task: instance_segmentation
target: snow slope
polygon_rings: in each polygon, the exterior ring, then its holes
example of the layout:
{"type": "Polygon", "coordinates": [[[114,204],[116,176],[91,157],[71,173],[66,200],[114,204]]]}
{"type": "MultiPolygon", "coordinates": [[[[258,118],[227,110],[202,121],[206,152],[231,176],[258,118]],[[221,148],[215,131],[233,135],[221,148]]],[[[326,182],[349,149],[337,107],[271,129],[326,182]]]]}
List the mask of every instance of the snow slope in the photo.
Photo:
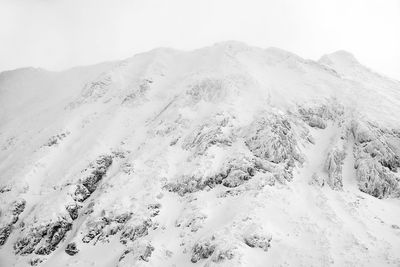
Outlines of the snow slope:
{"type": "Polygon", "coordinates": [[[400,83],[364,67],[348,52],[340,51],[324,56],[318,61],[312,61],[276,48],[263,49],[236,42],[227,42],[188,52],[162,48],[136,55],[123,61],[105,63],[58,72],[30,68],[4,72],[0,76],[0,266],[311,266],[400,266],[400,174],[400,83]]]}

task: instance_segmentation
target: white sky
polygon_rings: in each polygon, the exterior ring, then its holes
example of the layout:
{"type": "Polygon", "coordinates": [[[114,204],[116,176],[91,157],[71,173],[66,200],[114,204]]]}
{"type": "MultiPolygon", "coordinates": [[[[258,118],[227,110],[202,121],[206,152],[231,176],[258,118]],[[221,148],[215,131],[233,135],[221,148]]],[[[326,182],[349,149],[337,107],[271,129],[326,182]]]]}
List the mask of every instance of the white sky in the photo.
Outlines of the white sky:
{"type": "Polygon", "coordinates": [[[207,46],[219,41],[236,40],[252,45],[266,48],[272,46],[288,50],[305,58],[318,59],[321,55],[343,49],[353,53],[359,61],[375,70],[400,80],[400,0],[242,0],[100,0],[0,0],[0,70],[29,66],[42,67],[52,70],[59,70],[78,65],[86,65],[108,60],[121,59],[161,46],[187,50],[207,46]]]}

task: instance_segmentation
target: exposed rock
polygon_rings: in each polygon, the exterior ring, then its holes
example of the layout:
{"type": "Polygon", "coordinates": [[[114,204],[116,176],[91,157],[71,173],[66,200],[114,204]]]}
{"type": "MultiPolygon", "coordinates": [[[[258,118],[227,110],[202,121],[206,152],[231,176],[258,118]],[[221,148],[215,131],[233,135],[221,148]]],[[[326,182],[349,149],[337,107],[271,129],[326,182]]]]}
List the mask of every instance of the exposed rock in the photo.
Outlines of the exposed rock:
{"type": "Polygon", "coordinates": [[[260,248],[264,250],[264,251],[268,251],[269,246],[270,248],[270,243],[272,239],[272,237],[269,237],[261,236],[257,234],[251,234],[253,235],[246,236],[244,237],[244,241],[247,246],[254,248],[260,248]]]}
{"type": "Polygon", "coordinates": [[[358,183],[360,190],[373,196],[379,198],[383,198],[393,194],[398,194],[399,188],[398,182],[396,178],[389,170],[385,168],[377,161],[373,159],[358,159],[355,164],[357,177],[358,177],[358,183]]]}
{"type": "Polygon", "coordinates": [[[83,214],[88,215],[94,212],[94,209],[95,203],[96,202],[92,201],[91,202],[90,201],[84,210],[83,209],[83,214]]]}
{"type": "Polygon", "coordinates": [[[251,178],[250,174],[241,170],[234,170],[229,172],[228,176],[224,179],[223,180],[222,184],[227,187],[234,188],[232,187],[236,187],[242,184],[251,178]]]}
{"type": "Polygon", "coordinates": [[[268,167],[263,170],[268,171],[273,171],[275,179],[281,183],[292,180],[293,176],[293,169],[296,163],[302,164],[304,160],[303,156],[299,150],[298,143],[301,139],[307,140],[307,136],[306,129],[301,129],[299,134],[296,132],[288,117],[281,115],[269,115],[260,118],[254,122],[250,128],[249,134],[247,134],[245,143],[251,152],[257,157],[259,162],[266,162],[261,164],[257,163],[258,166],[266,166],[267,162],[275,167],[268,167]]]}
{"type": "Polygon", "coordinates": [[[187,207],[189,208],[185,209],[181,216],[177,221],[176,219],[175,226],[178,227],[184,227],[190,229],[191,232],[196,232],[202,227],[203,223],[207,218],[207,216],[193,207],[187,207]]]}
{"type": "Polygon", "coordinates": [[[65,251],[68,255],[72,256],[78,253],[80,251],[77,248],[76,243],[74,242],[70,243],[69,243],[66,248],[65,251]]]}
{"type": "Polygon", "coordinates": [[[152,225],[151,220],[145,220],[140,223],[134,226],[129,225],[124,228],[122,232],[120,237],[120,241],[122,244],[126,244],[129,240],[134,241],[141,237],[145,236],[148,234],[148,230],[151,226],[152,225]]]}
{"type": "Polygon", "coordinates": [[[120,257],[118,266],[141,266],[140,262],[145,263],[149,262],[152,254],[155,249],[150,243],[139,243],[134,245],[134,246],[127,249],[126,249],[120,257]]]}
{"type": "Polygon", "coordinates": [[[74,200],[79,202],[83,202],[85,200],[91,195],[88,189],[84,186],[80,184],[77,184],[76,187],[74,194],[74,200]]]}
{"type": "Polygon", "coordinates": [[[234,158],[228,159],[221,169],[214,175],[206,177],[186,176],[182,177],[175,183],[168,183],[164,188],[171,192],[175,192],[182,196],[186,194],[191,193],[202,190],[207,187],[212,188],[220,184],[230,188],[239,186],[247,181],[252,178],[255,174],[257,170],[256,163],[248,158],[244,157],[241,155],[234,158]]]}
{"type": "Polygon", "coordinates": [[[370,124],[356,121],[352,121],[351,123],[350,130],[352,133],[355,139],[356,143],[363,144],[361,143],[369,142],[375,139],[376,139],[375,134],[374,127],[370,124]]]}
{"type": "Polygon", "coordinates": [[[89,170],[84,170],[87,172],[89,171],[89,174],[81,179],[80,182],[76,186],[75,191],[73,196],[75,201],[82,202],[86,200],[96,189],[99,182],[105,175],[108,169],[111,165],[113,160],[112,161],[112,156],[106,155],[101,155],[95,162],[89,165],[89,170]]]}
{"type": "Polygon", "coordinates": [[[74,220],[78,218],[78,213],[79,209],[83,206],[81,206],[77,204],[71,204],[67,206],[66,209],[68,212],[72,220],[74,220]]]}
{"type": "MultiPolygon", "coordinates": [[[[3,224],[0,227],[0,246],[4,245],[6,242],[12,231],[13,227],[14,224],[18,221],[19,217],[19,216],[24,210],[26,205],[26,201],[23,199],[18,199],[11,204],[11,208],[7,211],[8,213],[5,222],[3,220],[3,224]]],[[[1,213],[0,211],[0,215],[2,215],[1,213]]]]}
{"type": "Polygon", "coordinates": [[[58,134],[49,138],[49,139],[44,146],[48,146],[49,147],[59,144],[59,142],[65,138],[66,136],[70,134],[70,132],[66,132],[64,133],[58,134]]]}
{"type": "Polygon", "coordinates": [[[191,85],[189,90],[185,93],[190,96],[192,101],[195,103],[199,102],[201,100],[212,102],[220,99],[224,96],[224,92],[226,87],[224,81],[225,80],[208,77],[197,81],[192,85],[191,85]]]}
{"type": "Polygon", "coordinates": [[[42,225],[30,228],[27,234],[17,240],[17,241],[14,245],[14,249],[16,254],[26,255],[34,252],[40,255],[47,255],[56,249],[58,245],[62,240],[68,231],[72,229],[72,224],[64,219],[60,219],[59,221],[53,222],[46,225],[42,225]],[[40,246],[38,246],[40,241],[40,246]]]}
{"type": "MultiPolygon", "coordinates": [[[[302,164],[304,160],[298,147],[297,138],[295,131],[288,118],[282,115],[265,115],[257,120],[248,127],[241,130],[243,134],[246,145],[253,155],[250,156],[242,154],[235,155],[227,159],[220,169],[216,173],[206,177],[193,175],[188,175],[178,178],[176,182],[170,182],[164,188],[171,192],[175,192],[182,196],[194,192],[203,190],[207,187],[212,188],[220,184],[227,187],[232,188],[237,187],[245,183],[249,180],[258,172],[273,172],[273,179],[283,183],[293,180],[293,169],[297,163],[302,164]]],[[[185,140],[186,148],[192,148],[193,142],[204,146],[201,150],[206,152],[209,142],[198,134],[197,136],[185,140]]],[[[300,134],[306,142],[308,136],[307,130],[301,129],[300,134]]],[[[220,124],[222,128],[229,124],[227,120],[220,124]]],[[[203,129],[207,126],[203,126],[203,129]]]]}
{"type": "Polygon", "coordinates": [[[111,73],[107,72],[101,74],[101,76],[97,79],[89,83],[85,84],[84,88],[82,91],[82,95],[83,99],[78,101],[77,103],[73,103],[72,108],[73,107],[82,103],[83,102],[88,102],[95,101],[100,98],[104,96],[107,92],[112,84],[113,80],[113,77],[111,73]]]}
{"type": "Polygon", "coordinates": [[[233,249],[223,249],[217,248],[214,253],[211,259],[213,262],[218,263],[223,262],[227,260],[231,260],[234,258],[235,254],[233,249]]]}
{"type": "Polygon", "coordinates": [[[147,262],[148,262],[150,257],[151,257],[153,250],[154,252],[154,247],[150,244],[146,246],[143,252],[139,255],[139,259],[144,261],[147,262]]]}
{"type": "Polygon", "coordinates": [[[121,170],[128,175],[132,175],[130,174],[134,173],[134,167],[132,163],[128,162],[124,162],[121,166],[121,170]]]}
{"type": "Polygon", "coordinates": [[[0,187],[0,193],[4,193],[12,191],[11,190],[11,186],[7,185],[4,185],[0,187]]]}
{"type": "Polygon", "coordinates": [[[231,196],[237,196],[243,193],[245,191],[237,188],[234,189],[227,190],[223,192],[222,192],[217,195],[218,198],[223,198],[231,196]]]}
{"type": "Polygon", "coordinates": [[[14,216],[17,216],[21,214],[24,210],[26,205],[26,201],[24,199],[21,199],[14,201],[13,206],[13,211],[12,211],[14,216]]]}
{"type": "Polygon", "coordinates": [[[97,187],[98,182],[103,178],[111,164],[112,164],[112,157],[110,156],[100,156],[100,158],[96,160],[96,162],[92,168],[93,168],[93,170],[90,175],[82,179],[82,183],[87,189],[90,193],[93,193],[97,187]]]}
{"type": "Polygon", "coordinates": [[[143,99],[146,94],[147,91],[150,90],[150,85],[154,82],[150,79],[142,79],[137,87],[127,95],[126,95],[122,101],[122,104],[128,105],[132,105],[143,99]]]}
{"type": "Polygon", "coordinates": [[[205,186],[203,182],[201,177],[189,176],[183,176],[178,182],[174,183],[169,183],[163,187],[168,191],[177,193],[181,196],[183,196],[188,193],[192,193],[201,190],[203,190],[205,186]]]}
{"type": "Polygon", "coordinates": [[[9,225],[7,225],[0,227],[0,246],[4,245],[6,242],[8,238],[11,233],[12,227],[10,223],[9,225]]]}
{"type": "Polygon", "coordinates": [[[313,116],[313,117],[308,118],[307,123],[308,121],[309,126],[316,128],[323,129],[325,129],[327,126],[326,122],[321,118],[313,116]]]}
{"type": "Polygon", "coordinates": [[[119,262],[123,261],[126,257],[128,254],[132,252],[132,249],[126,249],[119,258],[119,262]]]}
{"type": "Polygon", "coordinates": [[[31,233],[17,240],[17,241],[14,245],[14,249],[16,254],[25,255],[31,254],[35,249],[36,245],[39,243],[42,238],[41,236],[45,234],[45,231],[41,229],[41,231],[37,233],[31,233]]]}
{"type": "MultiPolygon", "coordinates": [[[[127,212],[117,215],[110,215],[101,217],[87,223],[87,227],[88,229],[86,235],[82,239],[83,243],[88,243],[95,239],[94,244],[100,241],[105,242],[109,242],[108,237],[116,234],[124,229],[124,234],[128,227],[126,224],[132,217],[132,212],[127,212]]],[[[140,230],[138,230],[137,235],[140,235],[140,230]]]]}
{"type": "Polygon", "coordinates": [[[319,105],[312,107],[300,107],[298,110],[301,117],[309,126],[314,128],[325,129],[327,126],[326,120],[334,120],[343,115],[344,111],[342,106],[335,102],[332,103],[319,105]]]}
{"type": "Polygon", "coordinates": [[[210,257],[214,252],[216,247],[217,246],[210,241],[211,240],[207,240],[205,241],[201,241],[196,243],[193,248],[192,251],[191,262],[194,263],[195,263],[202,259],[206,259],[210,257]]]}
{"type": "Polygon", "coordinates": [[[296,160],[300,160],[300,153],[297,147],[297,141],[293,132],[291,124],[288,120],[282,116],[274,116],[271,118],[262,118],[255,122],[250,133],[245,142],[251,152],[256,156],[260,158],[265,159],[274,163],[280,163],[284,161],[292,159],[296,160]]]}
{"type": "Polygon", "coordinates": [[[48,226],[47,232],[44,238],[45,238],[45,244],[44,244],[35,251],[36,254],[47,255],[49,254],[56,249],[56,247],[61,241],[64,237],[67,232],[72,229],[72,224],[68,222],[64,221],[59,221],[48,226]]]}
{"type": "Polygon", "coordinates": [[[400,150],[400,137],[396,135],[395,131],[380,128],[376,125],[369,123],[359,122],[353,121],[350,129],[356,142],[354,149],[355,163],[356,173],[360,190],[378,198],[384,198],[389,196],[400,197],[400,186],[399,184],[400,178],[397,173],[397,169],[400,150]]]}
{"type": "Polygon", "coordinates": [[[119,215],[114,218],[114,220],[118,223],[125,223],[132,218],[132,213],[130,212],[126,212],[128,213],[124,213],[119,215]]]}
{"type": "Polygon", "coordinates": [[[211,123],[207,123],[202,125],[196,129],[189,135],[183,140],[183,148],[187,150],[194,150],[196,155],[201,155],[205,153],[208,148],[215,145],[224,147],[231,146],[234,137],[228,134],[224,133],[224,129],[228,128],[229,121],[229,117],[227,117],[223,114],[217,114],[216,116],[217,118],[211,123]]]}
{"type": "Polygon", "coordinates": [[[151,211],[151,216],[154,217],[158,215],[160,211],[161,205],[160,203],[155,203],[157,204],[152,204],[148,205],[148,210],[151,211]]]}
{"type": "Polygon", "coordinates": [[[332,189],[342,189],[343,185],[342,170],[343,162],[345,158],[345,153],[344,151],[337,148],[333,148],[328,154],[327,158],[325,162],[325,170],[326,170],[328,174],[328,178],[327,182],[332,189]]]}
{"type": "Polygon", "coordinates": [[[242,184],[246,181],[250,179],[255,173],[255,169],[254,162],[247,158],[242,156],[238,156],[240,157],[230,159],[226,162],[221,170],[216,174],[205,179],[202,185],[203,187],[207,186],[211,188],[215,187],[217,185],[221,184],[227,187],[236,187],[242,184]]]}
{"type": "Polygon", "coordinates": [[[44,261],[44,259],[40,258],[32,258],[29,262],[30,265],[32,266],[36,266],[44,261]]]}
{"type": "Polygon", "coordinates": [[[94,221],[89,221],[91,222],[87,225],[89,230],[88,231],[86,235],[82,238],[82,240],[84,243],[88,243],[92,241],[93,239],[98,238],[96,239],[101,239],[101,237],[106,235],[106,234],[103,230],[103,229],[105,226],[110,224],[110,220],[106,219],[108,218],[102,217],[104,218],[100,218],[94,221]]]}
{"type": "Polygon", "coordinates": [[[314,114],[312,110],[307,110],[303,108],[299,109],[299,111],[300,115],[301,114],[304,121],[310,126],[315,128],[324,129],[327,127],[327,123],[324,121],[322,117],[317,115],[318,114],[314,114]]]}

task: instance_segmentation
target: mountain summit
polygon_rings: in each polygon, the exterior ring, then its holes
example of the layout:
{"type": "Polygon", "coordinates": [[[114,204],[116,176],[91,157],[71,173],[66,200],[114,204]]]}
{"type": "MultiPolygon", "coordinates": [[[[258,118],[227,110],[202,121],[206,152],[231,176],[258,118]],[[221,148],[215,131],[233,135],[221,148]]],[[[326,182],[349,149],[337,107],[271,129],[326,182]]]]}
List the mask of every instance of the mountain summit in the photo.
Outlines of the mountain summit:
{"type": "Polygon", "coordinates": [[[182,51],[165,48],[152,50],[121,61],[110,62],[58,72],[29,68],[4,72],[0,76],[0,266],[289,266],[398,266],[400,262],[400,174],[400,83],[364,67],[348,52],[340,51],[324,56],[318,61],[308,60],[278,48],[261,49],[230,41],[191,51],[182,51]]]}

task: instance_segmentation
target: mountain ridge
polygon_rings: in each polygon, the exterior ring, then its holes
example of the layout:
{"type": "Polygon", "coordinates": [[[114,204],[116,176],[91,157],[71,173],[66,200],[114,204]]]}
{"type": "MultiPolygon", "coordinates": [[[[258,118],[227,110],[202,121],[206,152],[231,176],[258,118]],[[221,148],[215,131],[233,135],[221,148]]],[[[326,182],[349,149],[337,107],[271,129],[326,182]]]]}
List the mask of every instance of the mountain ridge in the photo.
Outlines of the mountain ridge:
{"type": "Polygon", "coordinates": [[[0,89],[0,265],[9,266],[194,266],[359,266],[397,266],[400,262],[399,216],[400,208],[400,120],[400,85],[365,68],[345,51],[324,57],[322,62],[307,60],[289,52],[275,48],[263,49],[229,41],[193,51],[184,51],[162,48],[139,54],[124,60],[73,69],[57,73],[27,69],[17,72],[1,74],[0,89]]]}

